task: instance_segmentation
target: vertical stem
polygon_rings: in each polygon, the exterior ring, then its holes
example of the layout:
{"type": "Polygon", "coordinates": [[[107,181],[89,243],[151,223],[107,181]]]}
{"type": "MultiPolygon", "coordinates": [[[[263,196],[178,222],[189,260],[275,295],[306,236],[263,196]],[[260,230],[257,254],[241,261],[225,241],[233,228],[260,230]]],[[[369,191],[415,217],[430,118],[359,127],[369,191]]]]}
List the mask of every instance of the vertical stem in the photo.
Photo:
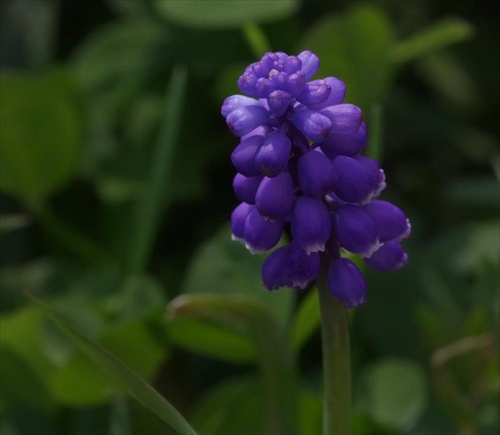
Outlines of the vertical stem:
{"type": "Polygon", "coordinates": [[[328,289],[328,258],[323,258],[321,271],[318,280],[322,334],[323,371],[324,381],[323,426],[323,435],[350,435],[351,407],[350,353],[349,327],[347,311],[339,301],[331,295],[328,289]]]}

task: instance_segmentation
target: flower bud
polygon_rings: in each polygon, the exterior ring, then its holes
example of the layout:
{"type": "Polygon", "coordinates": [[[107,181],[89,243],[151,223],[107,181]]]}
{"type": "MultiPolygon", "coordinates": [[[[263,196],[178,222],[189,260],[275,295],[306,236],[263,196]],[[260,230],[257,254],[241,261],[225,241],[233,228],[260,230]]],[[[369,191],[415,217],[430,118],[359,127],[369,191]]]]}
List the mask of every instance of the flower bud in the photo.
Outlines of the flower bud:
{"type": "Polygon", "coordinates": [[[294,199],[293,179],[289,173],[284,172],[273,178],[265,177],[257,188],[255,199],[256,205],[261,215],[268,220],[273,221],[286,218],[292,210],[294,199]]]}
{"type": "Polygon", "coordinates": [[[320,63],[319,59],[315,54],[307,50],[302,52],[297,56],[302,62],[301,69],[304,75],[306,80],[308,80],[315,75],[319,68],[320,63]]]}
{"type": "Polygon", "coordinates": [[[329,118],[315,111],[304,109],[293,114],[292,119],[293,124],[308,138],[315,142],[321,142],[327,134],[331,126],[329,118]]]}
{"type": "Polygon", "coordinates": [[[377,224],[380,242],[387,242],[395,239],[400,240],[410,236],[411,228],[409,221],[401,210],[394,205],[386,201],[378,200],[373,200],[364,206],[364,209],[370,214],[377,224]]]}
{"type": "Polygon", "coordinates": [[[304,194],[311,197],[321,197],[330,192],[333,191],[337,183],[337,177],[333,163],[331,160],[319,151],[310,151],[299,158],[297,165],[299,183],[304,194]]]}
{"type": "Polygon", "coordinates": [[[321,114],[329,118],[331,122],[331,132],[338,134],[351,134],[356,132],[360,128],[362,121],[362,113],[361,109],[354,105],[350,104],[340,104],[332,106],[326,107],[320,110],[321,114]]]}
{"type": "Polygon", "coordinates": [[[259,105],[258,101],[252,98],[240,95],[234,95],[225,99],[225,100],[221,108],[221,112],[225,119],[232,111],[233,111],[239,108],[252,105],[259,105]]]}
{"type": "Polygon", "coordinates": [[[396,271],[407,265],[408,261],[408,256],[398,241],[393,240],[385,243],[382,247],[369,258],[365,258],[364,260],[368,266],[377,271],[396,271]]]}
{"type": "Polygon", "coordinates": [[[280,117],[285,112],[293,98],[291,94],[281,90],[276,90],[271,92],[267,98],[268,105],[271,111],[280,117]]]}
{"type": "Polygon", "coordinates": [[[299,247],[306,251],[308,255],[313,252],[324,251],[326,242],[328,241],[331,231],[331,219],[328,211],[321,199],[317,199],[306,196],[300,196],[296,201],[292,212],[291,223],[291,229],[292,237],[299,247]]]}
{"type": "Polygon", "coordinates": [[[232,240],[244,242],[244,232],[245,222],[251,210],[255,209],[255,206],[244,203],[240,203],[234,210],[231,215],[231,222],[232,240]]]}
{"type": "Polygon", "coordinates": [[[260,125],[268,121],[269,117],[269,113],[265,108],[260,105],[250,105],[248,106],[241,107],[230,112],[226,119],[226,122],[232,133],[237,136],[242,136],[248,133],[260,125]]]}
{"type": "Polygon", "coordinates": [[[321,148],[326,155],[331,158],[334,158],[339,155],[354,156],[361,152],[366,147],[367,141],[367,131],[366,124],[362,121],[360,128],[354,133],[346,135],[336,133],[332,128],[323,141],[321,148]]]}
{"type": "Polygon", "coordinates": [[[317,80],[306,83],[304,91],[295,99],[301,103],[308,106],[320,103],[326,100],[329,95],[331,90],[327,83],[323,80],[317,80]]]}
{"type": "Polygon", "coordinates": [[[255,165],[260,171],[269,177],[273,177],[281,173],[286,169],[290,155],[291,149],[291,140],[284,134],[279,132],[275,132],[266,137],[257,153],[255,157],[255,165]]]}
{"type": "Polygon", "coordinates": [[[385,177],[384,171],[380,167],[379,163],[375,160],[361,155],[358,155],[353,158],[366,168],[366,170],[370,173],[375,183],[373,197],[377,196],[384,190],[386,186],[385,177]]]}
{"type": "Polygon", "coordinates": [[[286,263],[290,247],[288,246],[283,246],[272,252],[265,260],[262,266],[262,281],[265,288],[271,291],[284,286],[291,286],[291,281],[286,272],[286,263]]]}
{"type": "Polygon", "coordinates": [[[300,95],[303,91],[305,87],[306,83],[306,79],[302,71],[299,71],[290,75],[286,82],[286,90],[294,96],[300,95]]]}
{"type": "Polygon", "coordinates": [[[260,214],[256,208],[250,211],[245,222],[244,232],[245,246],[253,253],[259,253],[272,248],[278,243],[282,234],[284,224],[283,220],[272,222],[264,219],[260,214]]]}
{"type": "Polygon", "coordinates": [[[367,202],[372,198],[376,184],[369,170],[362,164],[353,158],[345,156],[339,156],[332,160],[338,177],[338,182],[335,191],[336,195],[341,199],[347,202],[356,203],[363,203],[367,202]]]}
{"type": "Polygon", "coordinates": [[[233,180],[233,188],[236,195],[240,200],[246,203],[251,204],[255,204],[255,196],[258,188],[263,178],[262,175],[251,177],[246,177],[238,172],[233,180]]]}
{"type": "Polygon", "coordinates": [[[294,243],[292,243],[288,252],[288,256],[286,260],[286,273],[291,283],[290,286],[300,290],[308,286],[311,281],[317,277],[320,267],[319,253],[315,252],[308,254],[294,243]]]}
{"type": "Polygon", "coordinates": [[[256,176],[261,174],[255,163],[255,156],[261,145],[264,140],[262,136],[256,135],[242,140],[238,146],[233,151],[231,157],[232,163],[238,172],[248,177],[256,176]]]}
{"type": "Polygon", "coordinates": [[[363,208],[348,204],[341,207],[337,210],[334,216],[334,228],[337,239],[342,246],[349,251],[360,255],[363,257],[370,257],[375,251],[379,249],[381,245],[378,238],[378,230],[377,225],[373,218],[363,208]]]}
{"type": "Polygon", "coordinates": [[[344,100],[346,95],[346,87],[344,83],[340,80],[334,77],[328,77],[323,80],[330,88],[330,92],[328,98],[321,102],[315,103],[304,103],[311,109],[317,110],[331,106],[337,105],[341,104],[344,100]]]}
{"type": "Polygon", "coordinates": [[[350,260],[346,258],[340,258],[332,263],[329,268],[328,275],[328,284],[330,293],[342,302],[346,308],[356,307],[366,303],[366,282],[362,273],[356,265],[350,260]]]}

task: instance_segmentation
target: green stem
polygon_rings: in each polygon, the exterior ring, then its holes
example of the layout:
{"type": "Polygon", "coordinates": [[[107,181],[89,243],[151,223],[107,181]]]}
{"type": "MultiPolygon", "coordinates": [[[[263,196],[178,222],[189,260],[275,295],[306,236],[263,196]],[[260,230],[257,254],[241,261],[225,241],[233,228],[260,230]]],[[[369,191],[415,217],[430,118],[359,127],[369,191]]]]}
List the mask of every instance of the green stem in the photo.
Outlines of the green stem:
{"type": "Polygon", "coordinates": [[[324,386],[323,421],[323,435],[350,435],[351,407],[350,355],[349,325],[347,311],[339,301],[331,295],[328,289],[328,259],[323,258],[322,266],[318,280],[321,319],[324,386]]]}
{"type": "Polygon", "coordinates": [[[42,226],[52,237],[69,251],[78,256],[89,263],[96,264],[110,264],[112,259],[100,246],[80,233],[64,221],[59,218],[46,203],[39,205],[27,205],[31,212],[35,215],[42,226]]]}
{"type": "Polygon", "coordinates": [[[243,28],[243,32],[246,39],[251,48],[255,55],[259,58],[267,52],[271,51],[270,45],[264,33],[260,27],[254,23],[247,23],[243,28]]]}
{"type": "Polygon", "coordinates": [[[379,103],[374,103],[371,108],[369,121],[370,135],[369,143],[367,149],[367,156],[378,161],[380,164],[382,159],[383,145],[384,116],[384,110],[383,106],[379,103]]]}

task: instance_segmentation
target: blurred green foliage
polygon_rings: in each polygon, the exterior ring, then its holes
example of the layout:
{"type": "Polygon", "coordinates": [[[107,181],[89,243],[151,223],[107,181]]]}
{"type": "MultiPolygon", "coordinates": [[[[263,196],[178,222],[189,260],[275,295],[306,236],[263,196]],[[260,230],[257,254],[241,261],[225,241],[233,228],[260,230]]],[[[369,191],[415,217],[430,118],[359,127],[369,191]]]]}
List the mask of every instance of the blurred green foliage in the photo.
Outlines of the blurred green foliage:
{"type": "Polygon", "coordinates": [[[372,132],[377,132],[377,152],[390,184],[386,196],[407,211],[414,229],[408,244],[410,267],[392,275],[367,271],[369,303],[351,313],[354,390],[353,431],[357,434],[492,434],[500,431],[499,398],[500,262],[498,114],[499,106],[498,4],[490,1],[339,1],[147,0],[3,0],[0,5],[0,229],[2,240],[0,247],[0,434],[122,435],[171,433],[162,421],[127,397],[75,342],[70,341],[24,294],[25,290],[42,299],[86,337],[83,341],[94,349],[106,348],[166,397],[201,434],[275,433],[287,425],[304,435],[320,434],[321,416],[319,314],[315,289],[300,293],[285,289],[268,294],[260,285],[261,260],[230,240],[227,220],[236,201],[231,188],[233,173],[228,156],[236,144],[219,114],[222,99],[237,91],[236,78],[264,46],[294,54],[307,48],[321,56],[321,75],[334,75],[348,83],[348,101],[361,106],[372,132]]]}

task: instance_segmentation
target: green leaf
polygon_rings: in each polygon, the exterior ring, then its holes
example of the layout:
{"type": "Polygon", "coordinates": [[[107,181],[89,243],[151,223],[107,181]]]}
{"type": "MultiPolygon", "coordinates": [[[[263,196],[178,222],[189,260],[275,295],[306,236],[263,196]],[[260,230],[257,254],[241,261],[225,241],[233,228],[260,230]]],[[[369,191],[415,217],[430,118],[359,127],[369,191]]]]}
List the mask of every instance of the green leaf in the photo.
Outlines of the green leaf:
{"type": "Polygon", "coordinates": [[[184,434],[197,434],[194,430],[174,407],[156,391],[149,385],[136,373],[107,350],[80,333],[70,325],[61,317],[51,310],[49,306],[32,296],[29,297],[41,308],[41,310],[51,319],[104,371],[123,387],[138,401],[168,424],[179,433],[184,434]]]}
{"type": "MultiPolygon", "coordinates": [[[[147,381],[151,380],[165,358],[167,350],[166,346],[154,339],[151,333],[143,323],[137,322],[132,322],[107,329],[97,336],[95,341],[107,349],[139,375],[147,381]]],[[[86,355],[83,351],[73,353],[56,373],[53,379],[52,388],[59,401],[74,406],[85,406],[103,403],[111,399],[109,392],[113,385],[108,377],[107,378],[86,355]]]]}
{"type": "Polygon", "coordinates": [[[283,326],[287,324],[292,308],[294,293],[289,288],[274,292],[268,292],[263,286],[261,280],[261,269],[264,258],[259,255],[251,255],[242,245],[231,240],[231,234],[228,226],[224,226],[209,240],[203,244],[195,254],[186,273],[186,278],[182,292],[187,294],[202,293],[220,293],[230,295],[242,294],[258,300],[269,310],[273,313],[283,326]]]}
{"type": "Polygon", "coordinates": [[[171,341],[179,346],[189,350],[212,358],[226,360],[235,363],[240,363],[247,364],[256,361],[255,345],[248,335],[229,328],[223,325],[219,325],[196,319],[179,318],[171,321],[168,326],[168,335],[171,341]]]}
{"type": "Polygon", "coordinates": [[[291,329],[291,337],[293,348],[297,353],[305,343],[319,327],[320,323],[319,298],[318,290],[315,286],[309,292],[300,305],[295,315],[291,329]]]}
{"type": "Polygon", "coordinates": [[[230,379],[215,386],[196,403],[191,415],[193,421],[204,435],[214,435],[225,434],[240,435],[244,434],[249,435],[263,433],[262,416],[262,402],[259,397],[261,393],[259,389],[259,383],[256,377],[230,379]]]}
{"type": "Polygon", "coordinates": [[[409,429],[414,426],[422,415],[428,400],[426,377],[422,369],[412,361],[400,359],[386,359],[374,364],[367,368],[363,376],[365,389],[358,396],[360,400],[360,409],[364,414],[379,423],[395,429],[401,432],[409,429]]]}
{"type": "Polygon", "coordinates": [[[372,6],[362,5],[355,7],[340,15],[328,15],[315,24],[306,32],[299,45],[301,49],[308,49],[318,55],[322,62],[317,77],[336,76],[347,84],[347,93],[346,102],[357,104],[365,111],[369,111],[374,103],[382,101],[390,87],[393,74],[393,65],[389,55],[394,43],[394,32],[390,22],[382,11],[372,6]]]}
{"type": "Polygon", "coordinates": [[[394,62],[398,64],[402,64],[444,48],[451,45],[470,39],[473,35],[473,27],[466,21],[457,17],[450,17],[442,20],[417,33],[417,34],[403,41],[397,43],[391,52],[391,57],[394,62]]]}
{"type": "Polygon", "coordinates": [[[237,329],[247,329],[254,340],[261,369],[264,407],[265,411],[263,417],[266,430],[272,433],[294,433],[296,413],[297,397],[293,359],[285,335],[277,320],[265,306],[253,297],[239,294],[228,295],[212,294],[180,295],[171,302],[168,307],[169,318],[188,317],[201,318],[215,322],[229,325],[237,329]]]}
{"type": "Polygon", "coordinates": [[[202,28],[219,29],[233,27],[239,27],[250,22],[266,22],[273,21],[285,18],[293,14],[299,7],[299,0],[276,0],[270,1],[248,0],[243,1],[239,0],[173,0],[169,1],[157,0],[153,0],[158,13],[168,19],[189,27],[202,28]]]}
{"type": "Polygon", "coordinates": [[[5,74],[0,76],[0,123],[2,127],[0,131],[0,189],[10,194],[29,199],[44,197],[60,189],[76,175],[81,148],[81,129],[80,120],[72,100],[47,77],[38,77],[21,74],[5,74]]]}

